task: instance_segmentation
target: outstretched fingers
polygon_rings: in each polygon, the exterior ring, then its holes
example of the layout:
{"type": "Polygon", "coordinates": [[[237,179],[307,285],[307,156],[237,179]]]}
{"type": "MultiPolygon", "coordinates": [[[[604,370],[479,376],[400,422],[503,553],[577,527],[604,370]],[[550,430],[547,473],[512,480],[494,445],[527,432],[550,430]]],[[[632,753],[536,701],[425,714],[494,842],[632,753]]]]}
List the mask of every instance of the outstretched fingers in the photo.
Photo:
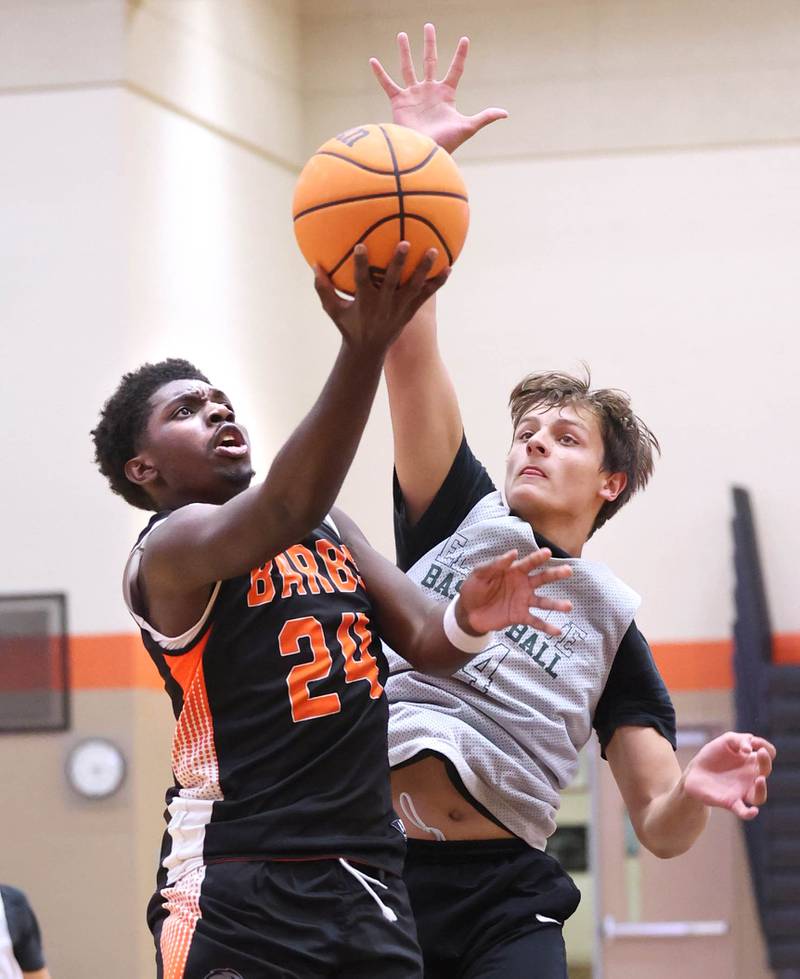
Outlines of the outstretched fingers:
{"type": "Polygon", "coordinates": [[[495,121],[502,119],[508,118],[508,111],[499,107],[490,107],[468,118],[471,131],[473,134],[495,121]]]}
{"type": "Polygon", "coordinates": [[[528,611],[520,619],[520,624],[530,625],[536,630],[552,637],[556,637],[560,635],[562,630],[560,626],[550,623],[528,611]]]}
{"type": "Polygon", "coordinates": [[[539,595],[533,587],[529,599],[531,607],[543,610],[549,610],[562,612],[566,613],[572,611],[572,603],[568,600],[553,599],[546,596],[539,595]]]}
{"type": "Polygon", "coordinates": [[[333,283],[328,274],[319,264],[314,267],[314,285],[324,310],[329,316],[335,319],[335,314],[347,306],[349,302],[340,298],[336,291],[333,283]]]}
{"type": "Polygon", "coordinates": [[[466,60],[469,49],[469,39],[461,36],[446,75],[442,82],[453,89],[456,89],[463,74],[466,60]]]}
{"type": "Polygon", "coordinates": [[[406,86],[410,87],[419,83],[416,75],[408,35],[404,32],[400,32],[397,37],[397,42],[402,76],[406,86]]]}
{"type": "Polygon", "coordinates": [[[428,278],[431,270],[438,256],[438,251],[434,248],[430,248],[425,254],[406,283],[400,287],[400,294],[404,302],[406,315],[411,318],[425,301],[436,292],[447,279],[449,275],[449,269],[446,269],[436,277],[428,278]]]}
{"type": "Polygon", "coordinates": [[[425,81],[435,81],[438,62],[436,39],[436,33],[434,25],[430,23],[425,23],[423,30],[423,73],[425,81]]]}
{"type": "Polygon", "coordinates": [[[436,276],[426,279],[418,295],[411,301],[412,315],[433,295],[445,284],[450,275],[451,269],[448,267],[436,276]]]}
{"type": "Polygon", "coordinates": [[[384,68],[379,60],[373,57],[369,59],[369,63],[374,75],[389,98],[392,99],[401,93],[402,89],[394,81],[384,68]]]}
{"type": "Polygon", "coordinates": [[[430,272],[439,254],[437,248],[428,248],[406,284],[407,291],[412,295],[423,288],[430,272]]]}
{"type": "Polygon", "coordinates": [[[473,569],[472,574],[477,577],[484,578],[491,578],[499,573],[501,574],[505,572],[515,564],[518,552],[515,548],[504,553],[497,557],[478,565],[473,569]]]}
{"type": "Polygon", "coordinates": [[[393,255],[386,270],[381,288],[381,293],[390,300],[399,284],[410,246],[407,241],[400,241],[396,247],[393,255]]]}
{"type": "Polygon", "coordinates": [[[369,265],[367,248],[362,242],[355,246],[353,255],[354,271],[354,278],[357,295],[370,287],[369,265]]]}
{"type": "Polygon", "coordinates": [[[517,561],[517,567],[521,572],[529,573],[545,565],[552,556],[552,551],[548,548],[542,548],[533,551],[517,561]]]}

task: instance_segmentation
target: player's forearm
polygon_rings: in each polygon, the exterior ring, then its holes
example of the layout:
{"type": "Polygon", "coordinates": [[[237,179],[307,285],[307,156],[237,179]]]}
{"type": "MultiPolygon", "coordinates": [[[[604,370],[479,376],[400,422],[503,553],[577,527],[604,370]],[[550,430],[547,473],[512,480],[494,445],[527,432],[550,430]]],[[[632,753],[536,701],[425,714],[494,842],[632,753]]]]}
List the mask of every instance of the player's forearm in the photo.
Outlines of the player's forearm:
{"type": "Polygon", "coordinates": [[[409,322],[402,334],[398,338],[387,353],[386,362],[387,375],[397,368],[404,369],[438,350],[437,337],[437,297],[433,296],[424,303],[409,322]]]}
{"type": "MultiPolygon", "coordinates": [[[[444,606],[429,607],[420,617],[415,637],[409,640],[405,651],[401,648],[397,651],[419,671],[436,676],[449,676],[466,664],[473,656],[452,645],[444,631],[443,624],[444,606]]],[[[461,629],[474,635],[475,631],[470,624],[460,601],[456,601],[455,609],[456,619],[461,629]]]]}
{"type": "Polygon", "coordinates": [[[448,472],[461,442],[463,426],[457,395],[438,347],[435,297],[422,307],[390,350],[386,358],[385,371],[394,441],[394,461],[410,521],[415,522],[428,507],[448,472]]]}
{"type": "MultiPolygon", "coordinates": [[[[466,663],[470,657],[449,642],[443,628],[443,607],[434,603],[393,564],[371,546],[355,523],[338,508],[332,514],[344,541],[352,552],[376,612],[381,635],[391,647],[418,670],[435,675],[448,676],[466,663]]],[[[462,610],[457,608],[456,612],[458,624],[466,631],[473,631],[462,610]]]]}
{"type": "Polygon", "coordinates": [[[329,511],[338,495],[358,447],[372,407],[383,364],[383,354],[375,351],[355,350],[343,343],[333,369],[315,404],[275,457],[263,486],[259,507],[268,511],[277,504],[293,529],[292,533],[302,535],[318,523],[329,511]]]}
{"type": "Polygon", "coordinates": [[[678,856],[689,850],[705,828],[708,818],[708,807],[697,800],[687,796],[684,790],[684,779],[682,775],[671,789],[656,797],[636,815],[631,814],[635,830],[640,841],[654,855],[664,859],[678,856]]]}

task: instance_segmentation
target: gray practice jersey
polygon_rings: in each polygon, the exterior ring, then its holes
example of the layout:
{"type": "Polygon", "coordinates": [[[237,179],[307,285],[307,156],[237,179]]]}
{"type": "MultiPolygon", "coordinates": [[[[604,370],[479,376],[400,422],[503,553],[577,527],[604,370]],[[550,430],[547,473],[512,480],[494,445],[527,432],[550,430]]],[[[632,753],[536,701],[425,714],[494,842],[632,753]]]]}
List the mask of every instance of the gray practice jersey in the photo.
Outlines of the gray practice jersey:
{"type": "MultiPolygon", "coordinates": [[[[387,648],[391,673],[385,689],[390,699],[389,764],[397,766],[428,750],[444,756],[454,765],[468,792],[510,831],[541,850],[554,829],[560,792],[575,776],[578,753],[591,735],[592,719],[616,653],[641,600],[603,564],[576,558],[552,559],[572,566],[573,577],[546,587],[548,596],[572,600],[572,612],[536,612],[562,628],[560,637],[549,637],[523,624],[493,634],[487,648],[448,679],[419,674],[402,657],[387,648]]],[[[498,491],[479,500],[449,539],[429,551],[409,569],[408,575],[434,599],[448,603],[472,568],[515,547],[524,556],[539,547],[529,524],[511,514],[498,491]]]]}

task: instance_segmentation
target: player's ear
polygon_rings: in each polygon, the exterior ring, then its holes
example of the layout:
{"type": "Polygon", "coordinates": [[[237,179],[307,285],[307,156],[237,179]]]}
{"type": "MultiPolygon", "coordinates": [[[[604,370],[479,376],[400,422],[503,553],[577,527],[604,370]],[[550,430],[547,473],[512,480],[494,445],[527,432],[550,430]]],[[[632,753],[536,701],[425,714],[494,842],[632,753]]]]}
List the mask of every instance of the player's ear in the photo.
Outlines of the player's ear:
{"type": "Polygon", "coordinates": [[[147,458],[145,455],[140,454],[127,461],[124,467],[125,476],[128,480],[136,485],[143,486],[151,482],[158,477],[158,471],[147,458]]]}
{"type": "Polygon", "coordinates": [[[601,486],[600,495],[608,502],[615,500],[624,490],[627,484],[627,475],[623,472],[614,472],[616,473],[605,474],[603,485],[601,486]]]}

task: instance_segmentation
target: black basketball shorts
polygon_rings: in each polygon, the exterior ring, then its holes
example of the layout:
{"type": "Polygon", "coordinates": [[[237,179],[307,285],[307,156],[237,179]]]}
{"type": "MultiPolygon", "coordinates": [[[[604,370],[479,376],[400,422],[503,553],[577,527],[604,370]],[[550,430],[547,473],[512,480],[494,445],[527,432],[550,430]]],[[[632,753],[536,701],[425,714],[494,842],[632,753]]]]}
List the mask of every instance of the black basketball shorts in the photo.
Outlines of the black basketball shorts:
{"type": "Polygon", "coordinates": [[[423,953],[425,979],[554,979],[566,979],[567,973],[562,924],[578,906],[581,893],[555,859],[517,839],[440,842],[409,840],[404,875],[423,953]]]}
{"type": "Polygon", "coordinates": [[[351,861],[347,867],[334,858],[325,860],[229,862],[201,866],[155,894],[148,907],[148,921],[156,943],[157,979],[332,979],[339,976],[355,979],[422,979],[422,961],[406,889],[401,877],[351,861]],[[369,876],[367,882],[379,899],[373,897],[352,869],[369,876]]]}

